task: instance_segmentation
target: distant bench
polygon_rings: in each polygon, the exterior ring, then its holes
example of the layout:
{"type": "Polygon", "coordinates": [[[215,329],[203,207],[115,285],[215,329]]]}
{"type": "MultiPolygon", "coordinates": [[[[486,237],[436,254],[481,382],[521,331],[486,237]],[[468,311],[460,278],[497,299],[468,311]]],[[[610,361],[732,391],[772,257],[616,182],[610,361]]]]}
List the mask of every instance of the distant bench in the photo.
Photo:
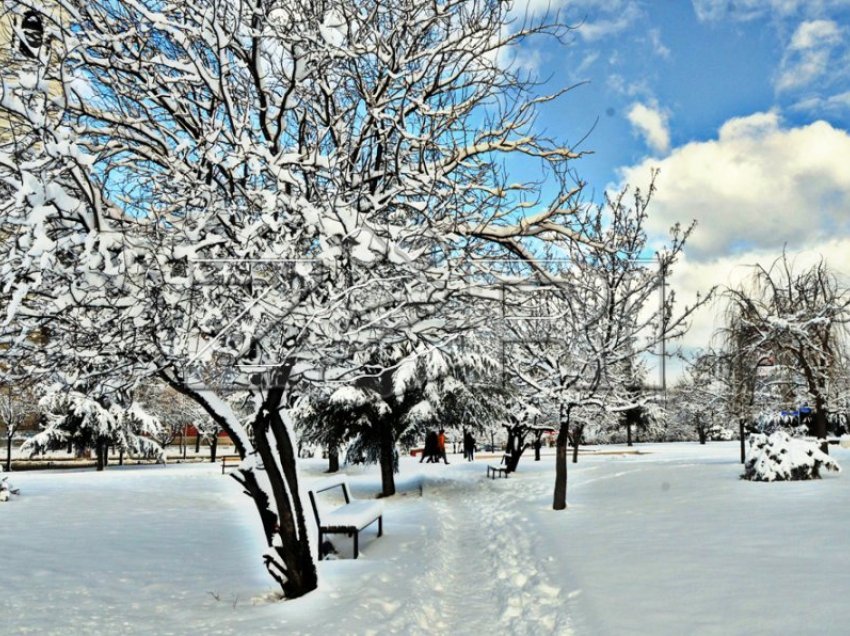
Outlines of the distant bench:
{"type": "Polygon", "coordinates": [[[383,508],[382,502],[373,500],[352,500],[347,481],[342,478],[332,478],[323,482],[308,492],[319,531],[319,557],[323,559],[322,547],[324,540],[324,535],[343,533],[353,537],[353,558],[357,560],[359,553],[359,531],[377,521],[378,525],[378,537],[382,536],[383,532],[382,522],[383,508]],[[315,495],[327,491],[341,487],[345,503],[333,509],[320,511],[315,495]]]}
{"type": "Polygon", "coordinates": [[[507,478],[508,474],[506,465],[509,455],[503,455],[501,460],[500,465],[487,465],[487,477],[494,479],[498,476],[502,477],[507,478]]]}
{"type": "Polygon", "coordinates": [[[236,455],[227,455],[222,457],[221,461],[222,469],[222,474],[224,475],[227,469],[237,468],[242,461],[240,456],[236,455]]]}

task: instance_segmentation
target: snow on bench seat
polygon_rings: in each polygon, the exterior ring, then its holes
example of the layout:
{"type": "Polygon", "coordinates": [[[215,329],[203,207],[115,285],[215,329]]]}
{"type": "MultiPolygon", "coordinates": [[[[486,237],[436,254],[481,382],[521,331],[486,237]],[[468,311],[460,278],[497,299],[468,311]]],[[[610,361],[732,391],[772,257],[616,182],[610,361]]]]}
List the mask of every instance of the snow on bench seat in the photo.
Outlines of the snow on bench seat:
{"type": "Polygon", "coordinates": [[[319,534],[319,558],[323,558],[324,534],[330,534],[343,533],[353,537],[353,555],[356,560],[359,554],[359,531],[377,521],[378,525],[378,537],[382,536],[383,532],[382,516],[383,512],[383,506],[382,502],[371,500],[352,500],[347,481],[338,477],[322,480],[308,491],[318,528],[319,534]],[[320,507],[315,495],[336,488],[341,488],[345,503],[335,508],[320,507]]]}
{"type": "Polygon", "coordinates": [[[369,525],[382,515],[383,509],[382,503],[378,501],[356,500],[329,511],[321,513],[321,525],[327,528],[355,528],[359,530],[369,525]]]}

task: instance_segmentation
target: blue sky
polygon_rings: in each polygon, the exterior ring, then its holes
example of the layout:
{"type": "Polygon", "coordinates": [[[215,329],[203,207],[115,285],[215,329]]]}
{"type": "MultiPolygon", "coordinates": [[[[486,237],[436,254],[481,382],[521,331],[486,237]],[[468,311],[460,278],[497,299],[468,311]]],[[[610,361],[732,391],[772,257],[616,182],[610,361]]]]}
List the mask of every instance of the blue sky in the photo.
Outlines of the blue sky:
{"type": "MultiPolygon", "coordinates": [[[[803,266],[823,256],[846,284],[850,281],[850,0],[517,0],[517,5],[538,13],[550,6],[576,27],[568,44],[542,40],[522,50],[518,60],[556,86],[587,82],[542,111],[540,123],[552,134],[574,143],[589,133],[581,148],[593,152],[574,166],[596,198],[603,190],[624,185],[646,186],[651,169],[661,169],[648,226],[659,237],[675,222],[698,221],[685,258],[674,273],[674,285],[685,302],[714,285],[734,284],[747,275],[749,264],[770,264],[785,248],[803,266]]],[[[719,305],[699,315],[684,345],[691,347],[705,345],[718,324],[719,305]]]]}

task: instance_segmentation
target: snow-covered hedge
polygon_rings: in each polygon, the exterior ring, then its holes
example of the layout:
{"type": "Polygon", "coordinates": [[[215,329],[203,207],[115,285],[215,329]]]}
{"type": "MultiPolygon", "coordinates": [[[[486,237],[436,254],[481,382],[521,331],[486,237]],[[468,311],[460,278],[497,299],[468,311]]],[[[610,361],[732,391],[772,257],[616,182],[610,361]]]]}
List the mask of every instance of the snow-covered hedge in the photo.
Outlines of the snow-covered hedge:
{"type": "Polygon", "coordinates": [[[793,438],[783,431],[776,431],[770,435],[754,434],[748,438],[748,447],[743,478],[755,481],[779,481],[815,479],[820,478],[820,469],[824,468],[840,472],[840,466],[828,455],[822,452],[817,443],[793,438]]]}

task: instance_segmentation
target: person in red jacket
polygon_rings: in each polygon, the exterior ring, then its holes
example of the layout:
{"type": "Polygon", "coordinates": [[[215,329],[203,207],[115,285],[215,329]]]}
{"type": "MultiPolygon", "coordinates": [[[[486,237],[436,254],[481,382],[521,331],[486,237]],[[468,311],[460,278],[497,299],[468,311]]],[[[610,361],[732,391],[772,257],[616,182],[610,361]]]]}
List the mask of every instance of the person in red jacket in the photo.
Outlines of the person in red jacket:
{"type": "Polygon", "coordinates": [[[444,429],[440,429],[438,436],[438,458],[441,457],[446,464],[450,464],[447,460],[445,445],[446,440],[445,435],[444,429]]]}

